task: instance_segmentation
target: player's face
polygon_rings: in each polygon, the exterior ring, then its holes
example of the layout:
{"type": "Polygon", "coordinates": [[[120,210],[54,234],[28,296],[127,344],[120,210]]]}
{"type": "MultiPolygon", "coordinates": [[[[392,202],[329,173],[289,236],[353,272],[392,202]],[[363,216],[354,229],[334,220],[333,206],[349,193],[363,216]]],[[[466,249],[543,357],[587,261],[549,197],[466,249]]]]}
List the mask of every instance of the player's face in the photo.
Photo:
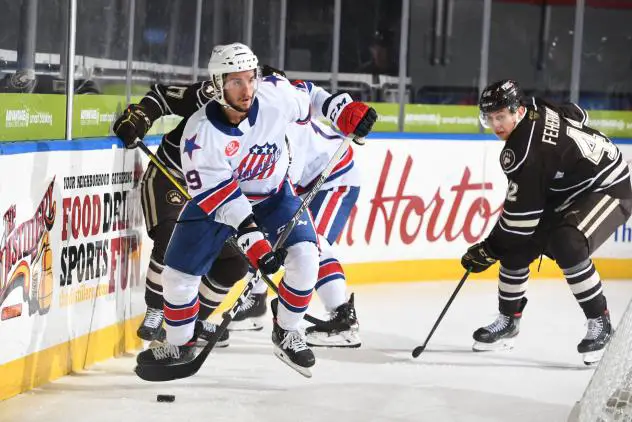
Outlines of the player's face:
{"type": "Polygon", "coordinates": [[[256,73],[253,69],[248,71],[236,72],[227,74],[224,79],[224,94],[226,102],[234,109],[241,112],[247,112],[250,108],[252,104],[257,87],[257,80],[256,73]]]}
{"type": "Polygon", "coordinates": [[[522,105],[515,113],[511,112],[507,107],[497,111],[486,113],[481,117],[481,121],[484,127],[492,129],[498,138],[504,141],[507,140],[519,121],[520,117],[524,114],[524,108],[522,105]]]}

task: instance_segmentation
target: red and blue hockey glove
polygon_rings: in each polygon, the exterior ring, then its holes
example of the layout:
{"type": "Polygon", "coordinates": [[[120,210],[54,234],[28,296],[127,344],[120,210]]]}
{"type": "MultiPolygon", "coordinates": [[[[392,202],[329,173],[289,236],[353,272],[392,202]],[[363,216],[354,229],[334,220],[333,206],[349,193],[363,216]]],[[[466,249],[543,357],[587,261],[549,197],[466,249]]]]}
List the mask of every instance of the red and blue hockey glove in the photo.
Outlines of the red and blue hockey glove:
{"type": "Polygon", "coordinates": [[[363,138],[369,134],[374,124],[377,120],[377,112],[371,107],[361,102],[354,101],[348,93],[340,92],[333,95],[326,100],[323,105],[323,114],[339,129],[346,135],[355,135],[354,141],[359,144],[364,144],[363,138]]]}
{"type": "Polygon", "coordinates": [[[286,254],[284,250],[273,251],[270,243],[265,237],[260,228],[255,226],[240,227],[237,234],[237,242],[239,246],[246,255],[251,264],[255,269],[259,269],[263,274],[270,275],[276,273],[282,264],[286,254]]]}

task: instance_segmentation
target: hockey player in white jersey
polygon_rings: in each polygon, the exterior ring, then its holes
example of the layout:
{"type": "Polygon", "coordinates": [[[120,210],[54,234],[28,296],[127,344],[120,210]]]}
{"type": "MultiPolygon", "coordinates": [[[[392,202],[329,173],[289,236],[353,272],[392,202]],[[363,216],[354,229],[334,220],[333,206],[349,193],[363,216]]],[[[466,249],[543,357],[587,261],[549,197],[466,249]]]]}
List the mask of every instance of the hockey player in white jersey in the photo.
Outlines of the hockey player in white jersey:
{"type": "Polygon", "coordinates": [[[279,287],[280,306],[274,322],[272,337],[276,356],[306,376],[316,360],[297,328],[308,306],[318,273],[318,255],[317,238],[312,221],[306,213],[289,236],[282,250],[273,251],[271,246],[301,204],[287,177],[289,157],[284,135],[290,122],[309,123],[310,107],[325,116],[346,135],[367,136],[377,118],[376,111],[361,102],[354,102],[348,94],[338,93],[325,98],[311,99],[306,93],[294,87],[284,78],[270,77],[260,83],[257,57],[245,45],[235,44],[215,47],[209,62],[209,71],[214,88],[214,99],[189,118],[181,141],[182,165],[189,192],[193,198],[184,208],[167,249],[163,274],[164,311],[168,344],[140,353],[137,359],[139,365],[155,365],[186,362],[193,358],[193,343],[197,329],[196,319],[199,305],[197,291],[201,276],[207,272],[228,237],[236,233],[238,243],[254,267],[267,274],[274,274],[285,260],[285,276],[279,287]]]}

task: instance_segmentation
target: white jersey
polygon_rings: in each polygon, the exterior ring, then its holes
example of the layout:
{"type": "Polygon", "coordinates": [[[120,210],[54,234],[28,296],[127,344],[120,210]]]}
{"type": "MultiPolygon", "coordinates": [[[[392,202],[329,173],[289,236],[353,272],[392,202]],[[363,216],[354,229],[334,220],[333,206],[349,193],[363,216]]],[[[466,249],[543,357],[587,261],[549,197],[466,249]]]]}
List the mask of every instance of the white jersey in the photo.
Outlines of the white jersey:
{"type": "MultiPolygon", "coordinates": [[[[330,161],[344,139],[344,135],[336,131],[330,126],[313,119],[306,126],[293,123],[288,126],[287,135],[289,141],[292,160],[290,167],[290,179],[297,188],[299,194],[309,190],[311,185],[317,180],[330,161]]],[[[354,151],[350,146],[335,166],[325,183],[321,186],[321,190],[326,190],[334,187],[345,186],[360,186],[360,173],[353,159],[354,151]]]]}
{"type": "MultiPolygon", "coordinates": [[[[252,211],[251,200],[254,204],[277,192],[287,178],[289,158],[285,135],[289,123],[307,124],[310,120],[310,97],[303,91],[294,87],[284,78],[269,76],[261,82],[247,118],[235,127],[227,123],[218,102],[212,101],[192,115],[186,124],[180,146],[183,172],[191,195],[201,208],[219,222],[237,228],[252,211]]],[[[323,105],[314,104],[318,109],[323,105]]]]}

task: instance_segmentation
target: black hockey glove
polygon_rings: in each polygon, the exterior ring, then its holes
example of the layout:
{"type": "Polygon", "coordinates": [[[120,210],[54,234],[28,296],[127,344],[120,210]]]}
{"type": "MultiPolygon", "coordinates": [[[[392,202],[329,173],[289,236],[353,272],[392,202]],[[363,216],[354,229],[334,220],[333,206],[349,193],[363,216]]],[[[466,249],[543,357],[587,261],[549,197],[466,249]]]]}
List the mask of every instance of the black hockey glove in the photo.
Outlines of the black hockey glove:
{"type": "Polygon", "coordinates": [[[276,273],[282,265],[287,253],[284,249],[280,249],[274,252],[271,245],[264,235],[260,228],[255,226],[249,226],[253,220],[249,218],[238,228],[237,238],[237,242],[239,246],[246,255],[253,268],[261,270],[262,273],[269,275],[276,273]]]}
{"type": "Polygon", "coordinates": [[[133,104],[128,106],[128,107],[118,119],[114,122],[113,129],[114,133],[122,140],[126,148],[134,148],[138,145],[136,143],[138,138],[143,139],[147,132],[151,126],[151,121],[142,106],[133,104]]]}
{"type": "Polygon", "coordinates": [[[484,271],[496,262],[497,258],[489,248],[484,240],[468,248],[466,253],[463,256],[461,260],[461,264],[467,271],[468,269],[473,273],[479,273],[484,271]]]}
{"type": "Polygon", "coordinates": [[[275,75],[278,76],[286,77],[286,75],[284,71],[275,68],[265,64],[261,67],[261,73],[263,77],[275,75]]]}

